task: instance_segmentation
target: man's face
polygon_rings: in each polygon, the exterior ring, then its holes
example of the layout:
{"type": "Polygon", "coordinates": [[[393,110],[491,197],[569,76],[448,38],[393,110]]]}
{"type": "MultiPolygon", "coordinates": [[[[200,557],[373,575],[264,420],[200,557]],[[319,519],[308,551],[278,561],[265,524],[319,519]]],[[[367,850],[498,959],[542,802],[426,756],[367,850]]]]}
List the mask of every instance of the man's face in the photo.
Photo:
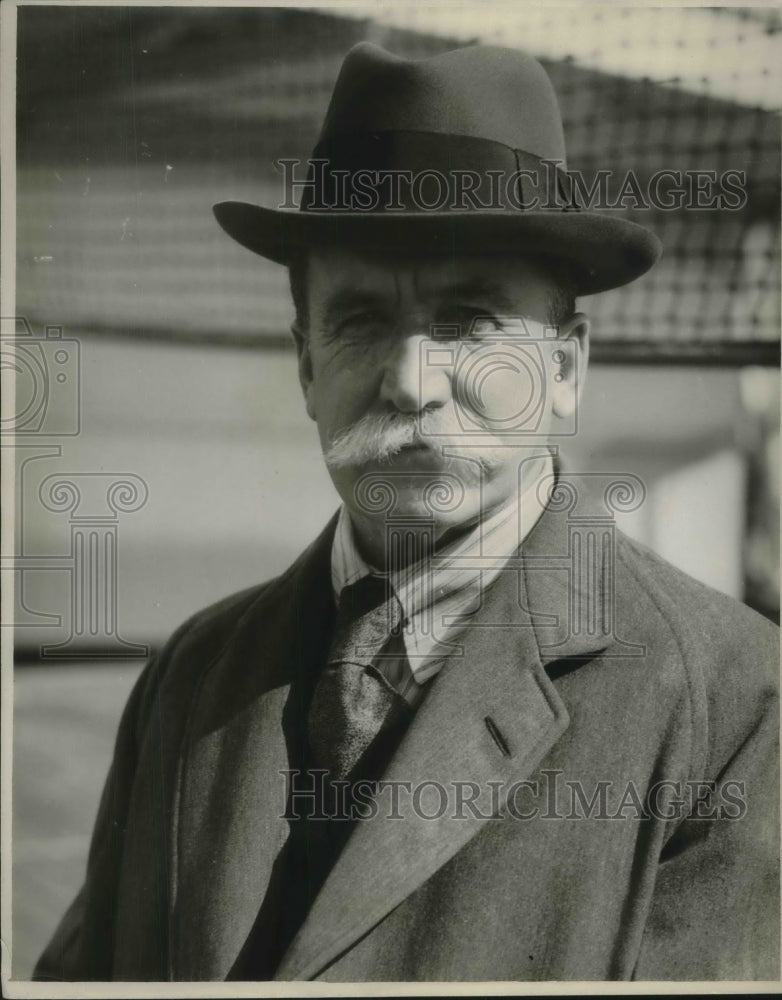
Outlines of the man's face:
{"type": "Polygon", "coordinates": [[[322,448],[333,481],[359,530],[389,513],[388,502],[379,504],[378,486],[393,498],[393,516],[434,519],[441,530],[467,523],[507,501],[520,485],[520,469],[542,452],[557,417],[567,417],[575,407],[586,352],[573,349],[575,340],[585,346],[587,320],[578,315],[560,327],[558,338],[549,325],[555,285],[543,269],[518,258],[372,258],[354,251],[311,252],[308,264],[309,329],[297,332],[301,380],[309,415],[317,422],[322,448]],[[432,503],[438,485],[445,491],[432,503]]]}

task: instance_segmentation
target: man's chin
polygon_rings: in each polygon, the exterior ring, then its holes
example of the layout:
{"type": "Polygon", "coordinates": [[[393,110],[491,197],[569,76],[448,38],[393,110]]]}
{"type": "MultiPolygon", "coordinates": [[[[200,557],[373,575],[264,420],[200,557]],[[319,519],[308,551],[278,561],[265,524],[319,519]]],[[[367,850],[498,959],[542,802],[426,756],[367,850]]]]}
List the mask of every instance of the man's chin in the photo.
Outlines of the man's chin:
{"type": "MultiPolygon", "coordinates": [[[[456,490],[444,482],[424,491],[419,488],[396,488],[392,499],[387,494],[389,502],[379,511],[370,510],[365,497],[352,507],[352,511],[360,520],[382,523],[385,529],[395,526],[406,531],[421,529],[428,532],[433,528],[436,538],[446,532],[473,522],[480,517],[480,494],[474,490],[456,490]]],[[[377,500],[383,487],[378,487],[378,491],[370,496],[377,500]]]]}
{"type": "Polygon", "coordinates": [[[467,477],[441,468],[421,468],[412,463],[408,464],[364,469],[350,481],[335,479],[335,484],[349,508],[362,518],[431,522],[451,527],[475,516],[480,508],[481,492],[479,479],[471,475],[467,477]]]}

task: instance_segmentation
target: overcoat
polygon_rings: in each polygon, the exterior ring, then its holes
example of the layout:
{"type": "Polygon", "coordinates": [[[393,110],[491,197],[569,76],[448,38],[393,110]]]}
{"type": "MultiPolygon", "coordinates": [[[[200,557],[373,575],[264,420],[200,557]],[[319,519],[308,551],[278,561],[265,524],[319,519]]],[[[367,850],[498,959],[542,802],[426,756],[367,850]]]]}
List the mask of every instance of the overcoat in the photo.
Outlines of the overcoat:
{"type": "MultiPolygon", "coordinates": [[[[277,980],[390,981],[778,979],[779,975],[777,629],[747,607],[696,582],[617,530],[599,500],[549,504],[522,549],[493,586],[417,712],[384,773],[400,792],[392,810],[377,796],[375,813],[358,822],[297,933],[272,972],[277,980]]],[[[300,685],[322,662],[334,615],[329,570],[335,519],[284,575],[195,614],[146,666],[125,708],[94,832],[85,883],[39,962],[35,977],[75,980],[222,980],[231,976],[261,910],[286,906],[278,858],[291,831],[284,804],[301,741],[300,685]]]]}

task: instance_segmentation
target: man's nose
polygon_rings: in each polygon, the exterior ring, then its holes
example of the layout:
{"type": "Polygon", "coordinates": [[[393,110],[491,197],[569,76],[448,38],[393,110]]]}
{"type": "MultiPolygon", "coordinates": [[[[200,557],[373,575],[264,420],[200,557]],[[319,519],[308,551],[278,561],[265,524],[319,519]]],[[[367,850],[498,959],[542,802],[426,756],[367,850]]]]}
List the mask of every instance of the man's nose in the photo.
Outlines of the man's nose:
{"type": "Polygon", "coordinates": [[[451,383],[446,370],[442,366],[431,364],[428,357],[431,340],[425,334],[413,333],[399,337],[385,359],[380,393],[381,399],[403,412],[419,412],[424,409],[445,405],[451,397],[451,383]]]}

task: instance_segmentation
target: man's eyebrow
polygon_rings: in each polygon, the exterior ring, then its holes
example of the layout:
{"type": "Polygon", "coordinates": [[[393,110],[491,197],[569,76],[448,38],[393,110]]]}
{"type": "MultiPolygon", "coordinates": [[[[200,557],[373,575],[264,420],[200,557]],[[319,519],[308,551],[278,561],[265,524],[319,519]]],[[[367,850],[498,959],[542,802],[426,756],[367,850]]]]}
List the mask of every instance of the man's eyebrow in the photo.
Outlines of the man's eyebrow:
{"type": "MultiPolygon", "coordinates": [[[[502,285],[490,279],[473,279],[439,287],[432,292],[432,297],[437,299],[458,300],[479,305],[483,303],[492,310],[508,315],[515,315],[518,311],[518,303],[507,294],[502,285]]],[[[337,289],[329,295],[323,306],[323,326],[329,328],[350,311],[387,305],[387,298],[380,291],[360,290],[348,287],[337,289]]]]}
{"type": "Polygon", "coordinates": [[[437,295],[450,299],[458,299],[469,303],[487,303],[497,310],[511,315],[518,311],[518,304],[507,294],[502,285],[488,279],[477,279],[452,284],[437,289],[437,295]]]}
{"type": "Polygon", "coordinates": [[[367,308],[375,308],[385,302],[384,297],[378,292],[365,291],[348,288],[343,288],[335,291],[327,299],[323,308],[323,324],[327,328],[351,310],[367,308]]]}

